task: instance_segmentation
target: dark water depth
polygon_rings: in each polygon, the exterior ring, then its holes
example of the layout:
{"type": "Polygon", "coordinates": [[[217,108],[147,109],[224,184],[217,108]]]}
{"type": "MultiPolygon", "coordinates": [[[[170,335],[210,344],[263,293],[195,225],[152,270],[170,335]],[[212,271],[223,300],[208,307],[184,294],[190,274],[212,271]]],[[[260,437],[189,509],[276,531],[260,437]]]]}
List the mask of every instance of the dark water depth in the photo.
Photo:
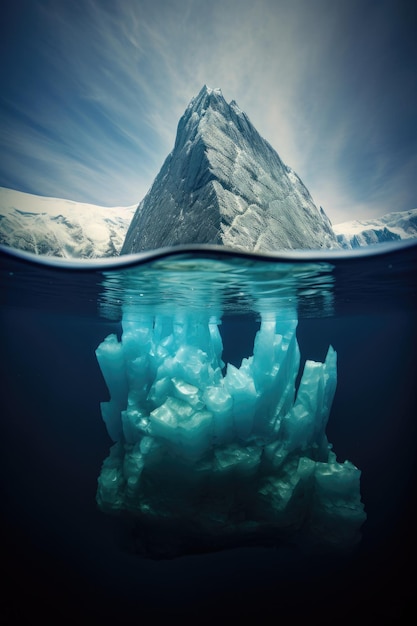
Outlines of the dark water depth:
{"type": "Polygon", "coordinates": [[[186,623],[229,623],[247,616],[259,623],[290,621],[295,624],[400,624],[414,621],[407,610],[415,613],[417,398],[417,247],[399,248],[383,254],[339,259],[270,260],[198,255],[191,252],[137,265],[88,271],[42,265],[3,253],[0,259],[1,281],[1,492],[3,596],[0,612],[1,623],[23,623],[21,619],[40,617],[46,623],[124,623],[152,619],[156,625],[176,616],[186,623]],[[161,311],[185,302],[222,311],[223,360],[239,365],[242,358],[252,354],[253,338],[259,326],[260,307],[297,308],[299,319],[297,335],[303,359],[323,360],[330,343],[338,353],[338,385],[326,434],[341,462],[349,458],[361,471],[361,493],[367,515],[360,544],[350,554],[302,554],[292,545],[281,549],[243,548],[157,561],[138,557],[129,553],[129,522],[100,513],[95,502],[97,478],[111,443],[101,417],[99,404],[109,396],[93,351],[109,332],[120,333],[120,305],[134,298],[142,298],[144,310],[161,311]],[[196,294],[189,294],[189,284],[194,284],[196,294]]]}

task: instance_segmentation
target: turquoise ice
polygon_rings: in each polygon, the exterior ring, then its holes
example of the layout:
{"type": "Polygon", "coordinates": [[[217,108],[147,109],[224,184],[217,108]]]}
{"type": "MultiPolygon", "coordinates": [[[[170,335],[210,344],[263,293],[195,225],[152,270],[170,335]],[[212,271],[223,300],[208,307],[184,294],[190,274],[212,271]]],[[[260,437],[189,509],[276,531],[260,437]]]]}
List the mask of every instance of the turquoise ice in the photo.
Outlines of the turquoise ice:
{"type": "Polygon", "coordinates": [[[139,307],[124,308],[121,341],[113,333],[97,347],[96,354],[110,393],[110,401],[101,403],[102,416],[114,444],[104,462],[98,482],[97,501],[101,510],[128,514],[153,528],[166,524],[172,536],[194,537],[193,541],[223,545],[244,544],[246,540],[298,538],[309,543],[345,548],[353,545],[360,539],[360,528],[366,517],[360,495],[360,471],[349,461],[339,462],[325,434],[337,382],[336,351],[330,346],[324,363],[307,360],[298,387],[296,381],[300,366],[300,352],[296,336],[297,314],[287,310],[279,314],[264,312],[254,341],[253,356],[243,359],[240,368],[222,362],[221,319],[198,311],[168,315],[141,314],[139,307]]]}

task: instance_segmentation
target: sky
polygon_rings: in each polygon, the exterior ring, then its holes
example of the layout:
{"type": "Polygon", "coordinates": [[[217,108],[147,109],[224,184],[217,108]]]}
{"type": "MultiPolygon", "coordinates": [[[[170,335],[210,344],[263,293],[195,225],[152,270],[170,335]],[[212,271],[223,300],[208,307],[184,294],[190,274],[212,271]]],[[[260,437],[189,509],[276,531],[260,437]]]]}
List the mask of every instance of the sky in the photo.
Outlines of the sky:
{"type": "Polygon", "coordinates": [[[109,206],[129,206],[142,200],[174,144],[177,124],[192,97],[196,96],[204,84],[221,89],[227,101],[235,100],[264,138],[274,147],[283,161],[298,173],[318,206],[322,206],[334,224],[351,219],[369,218],[417,207],[417,30],[415,2],[408,0],[210,0],[2,0],[0,26],[0,186],[26,192],[109,206]]]}

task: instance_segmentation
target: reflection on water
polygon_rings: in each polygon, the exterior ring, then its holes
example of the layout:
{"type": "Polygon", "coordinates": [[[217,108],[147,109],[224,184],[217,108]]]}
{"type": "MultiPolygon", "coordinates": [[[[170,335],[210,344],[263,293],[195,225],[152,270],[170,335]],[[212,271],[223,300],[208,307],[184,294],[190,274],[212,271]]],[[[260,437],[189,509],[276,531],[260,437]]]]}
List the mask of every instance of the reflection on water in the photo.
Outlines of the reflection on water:
{"type": "Polygon", "coordinates": [[[112,319],[120,319],[121,305],[127,305],[158,314],[170,313],[174,310],[188,310],[242,314],[278,309],[293,309],[298,306],[325,315],[332,312],[333,265],[329,263],[270,263],[258,259],[234,258],[197,258],[185,256],[158,260],[144,267],[135,267],[117,271],[104,272],[103,289],[101,296],[103,315],[112,319]]]}

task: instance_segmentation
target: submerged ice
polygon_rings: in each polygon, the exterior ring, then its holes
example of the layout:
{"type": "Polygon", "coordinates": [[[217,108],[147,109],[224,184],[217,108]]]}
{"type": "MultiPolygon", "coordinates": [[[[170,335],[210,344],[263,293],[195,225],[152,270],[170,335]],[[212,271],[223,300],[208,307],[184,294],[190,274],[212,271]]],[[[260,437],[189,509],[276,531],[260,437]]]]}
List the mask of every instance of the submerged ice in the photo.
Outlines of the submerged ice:
{"type": "Polygon", "coordinates": [[[110,401],[101,403],[102,416],[114,444],[102,467],[98,482],[97,501],[103,511],[131,514],[144,537],[153,532],[153,548],[143,549],[167,554],[251,543],[278,542],[289,538],[346,548],[356,543],[365,515],[360,496],[360,472],[350,461],[338,462],[325,433],[337,381],[336,353],[330,346],[324,363],[307,360],[297,390],[296,381],[300,365],[300,353],[296,336],[297,316],[263,314],[251,357],[243,359],[240,368],[222,362],[221,319],[200,313],[153,316],[126,309],[123,316],[121,341],[112,333],[97,348],[96,355],[110,393],[110,401]]]}

